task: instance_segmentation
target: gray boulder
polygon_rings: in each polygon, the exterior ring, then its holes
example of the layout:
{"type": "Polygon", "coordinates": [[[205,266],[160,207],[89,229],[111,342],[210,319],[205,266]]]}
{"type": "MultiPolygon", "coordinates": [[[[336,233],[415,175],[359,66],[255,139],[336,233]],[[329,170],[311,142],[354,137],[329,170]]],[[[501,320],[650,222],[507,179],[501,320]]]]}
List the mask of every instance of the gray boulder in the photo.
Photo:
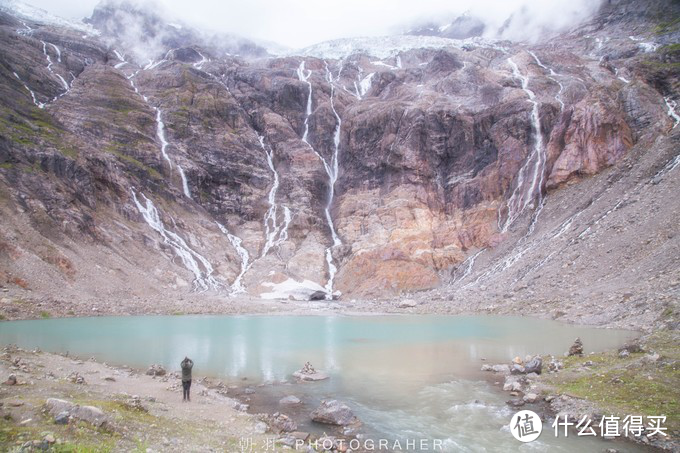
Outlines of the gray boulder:
{"type": "Polygon", "coordinates": [[[267,418],[267,422],[274,432],[280,433],[283,432],[292,432],[297,430],[297,424],[291,418],[286,415],[278,412],[273,414],[267,418]]]}
{"type": "Polygon", "coordinates": [[[301,401],[298,397],[291,395],[279,399],[279,404],[282,405],[296,405],[301,403],[301,401]]]}
{"type": "Polygon", "coordinates": [[[64,425],[68,424],[70,417],[69,413],[66,411],[62,411],[64,412],[61,412],[55,416],[54,423],[60,425],[64,425]]]}
{"type": "Polygon", "coordinates": [[[538,399],[538,395],[535,393],[530,393],[532,392],[525,394],[523,397],[523,401],[527,403],[535,403],[538,399]]]}
{"type": "Polygon", "coordinates": [[[483,370],[487,370],[492,371],[497,373],[508,374],[510,373],[510,367],[506,364],[496,364],[487,368],[487,367],[483,366],[483,370]]]}
{"type": "Polygon", "coordinates": [[[533,357],[529,362],[525,364],[524,368],[526,373],[532,373],[541,374],[542,368],[542,359],[541,357],[537,355],[537,356],[533,357]]]}
{"type": "Polygon", "coordinates": [[[164,367],[158,364],[152,364],[148,369],[146,372],[146,375],[155,376],[165,376],[167,372],[164,367]]]}
{"type": "Polygon", "coordinates": [[[76,406],[71,412],[71,416],[77,419],[84,421],[93,425],[93,426],[100,427],[104,425],[107,421],[107,418],[104,412],[100,409],[96,407],[92,406],[76,406]]]}
{"type": "Polygon", "coordinates": [[[522,384],[521,379],[523,378],[513,375],[511,375],[506,377],[503,387],[503,391],[522,391],[522,384]]]}
{"type": "Polygon", "coordinates": [[[55,423],[63,424],[67,423],[69,417],[86,422],[100,428],[108,422],[108,418],[102,410],[93,406],[81,406],[68,401],[55,398],[49,398],[46,402],[46,406],[49,413],[55,417],[55,423]]]}
{"type": "Polygon", "coordinates": [[[349,425],[358,421],[353,412],[347,405],[336,400],[323,400],[319,407],[311,413],[311,417],[314,422],[332,425],[341,426],[349,425]]]}
{"type": "Polygon", "coordinates": [[[326,300],[326,295],[328,294],[324,291],[319,290],[315,291],[309,296],[309,300],[312,301],[317,301],[326,300]]]}
{"type": "Polygon", "coordinates": [[[15,374],[10,374],[8,378],[4,383],[6,385],[16,385],[17,383],[17,379],[15,374]]]}

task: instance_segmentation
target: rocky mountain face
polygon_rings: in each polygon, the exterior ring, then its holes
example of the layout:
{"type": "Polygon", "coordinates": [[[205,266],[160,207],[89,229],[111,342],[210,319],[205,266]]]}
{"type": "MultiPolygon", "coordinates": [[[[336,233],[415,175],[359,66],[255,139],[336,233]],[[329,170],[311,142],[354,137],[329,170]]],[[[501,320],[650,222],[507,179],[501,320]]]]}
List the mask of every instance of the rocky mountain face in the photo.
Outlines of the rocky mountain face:
{"type": "MultiPolygon", "coordinates": [[[[89,28],[76,28],[22,17],[7,9],[0,16],[0,210],[0,284],[72,298],[123,298],[133,301],[148,294],[178,297],[193,290],[225,296],[236,294],[268,298],[374,298],[436,288],[440,297],[486,298],[484,290],[497,284],[523,286],[525,275],[546,292],[553,291],[531,272],[507,277],[519,262],[525,269],[566,262],[579,255],[583,265],[569,280],[626,277],[617,288],[646,271],[641,266],[602,268],[612,255],[651,247],[637,242],[651,236],[660,255],[677,249],[678,117],[678,20],[678,2],[621,2],[605,5],[588,23],[539,45],[474,39],[405,40],[403,45],[384,45],[401,38],[365,40],[364,51],[343,54],[339,43],[306,50],[305,56],[264,56],[259,47],[241,42],[238,57],[232,46],[140,11],[106,5],[94,11],[89,28]],[[629,243],[616,243],[606,252],[583,242],[609,216],[613,217],[633,200],[654,200],[658,207],[625,220],[629,243]],[[131,40],[128,25],[131,15],[144,38],[131,40]],[[633,177],[624,191],[616,185],[633,177]]],[[[678,287],[677,253],[657,269],[673,274],[661,284],[668,292],[678,287]]],[[[617,228],[602,234],[615,239],[622,234],[617,228]]]]}

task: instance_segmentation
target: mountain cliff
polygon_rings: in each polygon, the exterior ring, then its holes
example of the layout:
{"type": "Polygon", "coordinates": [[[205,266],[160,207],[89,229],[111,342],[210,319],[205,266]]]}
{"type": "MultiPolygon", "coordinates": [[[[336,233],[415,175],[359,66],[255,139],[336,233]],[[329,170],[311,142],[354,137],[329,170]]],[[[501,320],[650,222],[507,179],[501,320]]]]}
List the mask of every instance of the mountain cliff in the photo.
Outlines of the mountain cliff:
{"type": "Polygon", "coordinates": [[[678,130],[678,19],[678,2],[608,2],[582,26],[535,44],[470,37],[397,36],[333,41],[286,55],[269,55],[257,44],[232,36],[213,36],[165,21],[151,12],[111,2],[97,8],[86,25],[44,20],[6,8],[0,16],[0,210],[0,283],[26,296],[49,295],[51,303],[120,299],[133,306],[139,299],[181,297],[193,291],[228,302],[230,297],[360,299],[389,297],[427,290],[422,297],[474,309],[490,306],[513,312],[524,307],[556,317],[576,318],[585,298],[594,300],[585,321],[638,318],[643,303],[650,322],[677,308],[678,275],[678,130]],[[626,303],[620,313],[605,315],[610,296],[626,303]]]}

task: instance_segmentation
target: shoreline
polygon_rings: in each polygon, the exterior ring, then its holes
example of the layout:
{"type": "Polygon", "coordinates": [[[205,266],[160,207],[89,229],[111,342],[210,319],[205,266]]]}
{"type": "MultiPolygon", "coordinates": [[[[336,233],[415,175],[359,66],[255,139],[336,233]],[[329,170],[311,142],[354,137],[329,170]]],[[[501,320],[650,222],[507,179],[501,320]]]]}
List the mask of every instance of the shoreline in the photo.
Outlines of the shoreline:
{"type": "Polygon", "coordinates": [[[139,306],[126,302],[121,305],[107,304],[103,307],[94,310],[82,302],[73,302],[67,305],[63,303],[54,305],[6,293],[0,293],[0,321],[18,321],[60,318],[82,318],[150,316],[342,316],[432,315],[437,316],[478,316],[482,315],[497,316],[525,317],[556,321],[564,324],[587,327],[628,330],[640,333],[650,333],[657,330],[658,326],[641,323],[621,322],[610,320],[595,320],[551,316],[550,312],[532,311],[518,312],[514,309],[501,306],[490,308],[470,306],[441,305],[439,301],[399,297],[376,300],[328,301],[295,301],[237,297],[225,300],[191,294],[184,298],[172,301],[156,301],[151,305],[147,303],[139,306]],[[178,305],[184,309],[177,310],[178,305]],[[51,310],[44,310],[49,306],[51,310]]]}

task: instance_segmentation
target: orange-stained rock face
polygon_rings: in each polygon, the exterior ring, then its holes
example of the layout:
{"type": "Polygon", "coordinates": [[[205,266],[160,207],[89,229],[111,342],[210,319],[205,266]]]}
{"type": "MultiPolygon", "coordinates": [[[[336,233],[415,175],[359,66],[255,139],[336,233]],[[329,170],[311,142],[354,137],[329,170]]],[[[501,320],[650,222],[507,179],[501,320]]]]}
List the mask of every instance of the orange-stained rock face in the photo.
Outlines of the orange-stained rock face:
{"type": "Polygon", "coordinates": [[[606,93],[599,92],[584,99],[573,107],[571,111],[563,115],[558,126],[553,131],[548,144],[548,154],[554,158],[548,181],[548,187],[553,188],[577,176],[592,175],[613,164],[633,145],[633,135],[620,105],[606,93]]]}

